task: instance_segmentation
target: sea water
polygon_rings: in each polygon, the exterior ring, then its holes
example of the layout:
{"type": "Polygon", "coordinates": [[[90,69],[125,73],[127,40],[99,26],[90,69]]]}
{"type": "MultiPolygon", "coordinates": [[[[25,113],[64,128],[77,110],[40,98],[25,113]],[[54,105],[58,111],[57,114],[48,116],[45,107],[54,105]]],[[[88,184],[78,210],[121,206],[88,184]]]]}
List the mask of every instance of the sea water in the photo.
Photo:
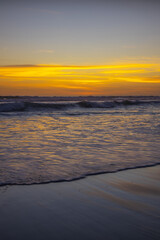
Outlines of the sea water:
{"type": "Polygon", "coordinates": [[[91,174],[96,174],[104,172],[115,172],[123,169],[154,165],[160,163],[160,97],[93,97],[0,97],[0,185],[13,184],[24,184],[43,183],[55,181],[68,181],[84,177],[91,174]]]}

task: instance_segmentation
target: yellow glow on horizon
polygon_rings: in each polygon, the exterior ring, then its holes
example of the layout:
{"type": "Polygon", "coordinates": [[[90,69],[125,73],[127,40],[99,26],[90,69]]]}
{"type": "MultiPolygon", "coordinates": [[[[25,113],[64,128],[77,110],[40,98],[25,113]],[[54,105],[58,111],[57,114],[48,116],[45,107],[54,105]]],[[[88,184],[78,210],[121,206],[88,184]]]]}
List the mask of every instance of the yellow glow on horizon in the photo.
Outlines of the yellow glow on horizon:
{"type": "Polygon", "coordinates": [[[116,94],[121,95],[130,94],[134,94],[139,93],[141,85],[141,95],[146,94],[156,95],[160,93],[160,73],[158,64],[140,64],[142,63],[132,64],[127,63],[125,64],[110,65],[84,66],[74,66],[52,65],[48,65],[42,64],[38,65],[2,66],[0,68],[0,94],[3,95],[11,94],[13,91],[13,95],[17,93],[19,95],[21,90],[22,95],[27,93],[28,95],[32,92],[37,91],[37,95],[43,93],[43,89],[45,95],[50,95],[53,91],[53,95],[64,95],[66,90],[66,95],[79,94],[83,95],[88,94],[95,94],[102,95],[107,94],[112,95],[116,94]]]}

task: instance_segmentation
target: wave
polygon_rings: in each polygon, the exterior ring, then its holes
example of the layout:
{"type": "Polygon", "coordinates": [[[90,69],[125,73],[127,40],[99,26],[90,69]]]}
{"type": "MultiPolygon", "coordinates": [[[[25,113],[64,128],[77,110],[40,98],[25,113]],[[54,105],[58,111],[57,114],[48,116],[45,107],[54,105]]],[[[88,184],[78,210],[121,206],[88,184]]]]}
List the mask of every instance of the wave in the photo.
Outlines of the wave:
{"type": "Polygon", "coordinates": [[[26,108],[25,103],[21,102],[17,102],[13,103],[4,103],[0,104],[0,112],[5,112],[20,111],[24,111],[26,108]]]}
{"type": "Polygon", "coordinates": [[[13,102],[1,103],[0,106],[0,112],[6,112],[23,111],[27,111],[46,110],[50,110],[48,109],[55,110],[62,110],[70,108],[111,108],[121,106],[130,106],[134,105],[151,104],[155,104],[160,103],[160,101],[145,101],[131,100],[111,101],[87,101],[83,100],[85,101],[73,102],[56,102],[48,103],[38,102],[40,103],[34,102],[13,102]]]}
{"type": "Polygon", "coordinates": [[[9,181],[0,183],[0,187],[4,186],[15,185],[27,185],[44,184],[55,183],[66,182],[70,182],[75,181],[86,178],[86,177],[99,175],[102,174],[115,173],[123,171],[132,170],[142,168],[153,167],[158,166],[160,165],[159,161],[158,163],[153,163],[141,165],[139,165],[128,167],[117,168],[113,170],[108,170],[93,172],[88,173],[79,175],[80,176],[65,178],[59,178],[54,180],[49,179],[43,180],[32,180],[24,182],[25,181],[14,181],[16,182],[9,181]]]}

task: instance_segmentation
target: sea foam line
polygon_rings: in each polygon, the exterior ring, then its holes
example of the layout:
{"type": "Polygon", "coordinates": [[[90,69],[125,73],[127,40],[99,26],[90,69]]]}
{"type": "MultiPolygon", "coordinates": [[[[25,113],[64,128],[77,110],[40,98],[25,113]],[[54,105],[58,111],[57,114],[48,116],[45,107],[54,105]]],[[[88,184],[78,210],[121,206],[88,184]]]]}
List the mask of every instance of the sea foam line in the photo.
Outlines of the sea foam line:
{"type": "Polygon", "coordinates": [[[37,182],[26,183],[22,182],[24,183],[0,183],[0,187],[7,186],[21,185],[19,186],[35,185],[44,184],[55,183],[70,182],[80,180],[86,178],[90,176],[94,176],[104,174],[112,173],[116,173],[118,172],[132,170],[141,168],[145,168],[152,167],[160,165],[160,161],[159,163],[155,163],[151,164],[142,165],[131,167],[122,168],[114,170],[106,171],[92,172],[94,173],[83,174],[80,176],[75,177],[68,179],[64,179],[52,180],[37,182]]]}

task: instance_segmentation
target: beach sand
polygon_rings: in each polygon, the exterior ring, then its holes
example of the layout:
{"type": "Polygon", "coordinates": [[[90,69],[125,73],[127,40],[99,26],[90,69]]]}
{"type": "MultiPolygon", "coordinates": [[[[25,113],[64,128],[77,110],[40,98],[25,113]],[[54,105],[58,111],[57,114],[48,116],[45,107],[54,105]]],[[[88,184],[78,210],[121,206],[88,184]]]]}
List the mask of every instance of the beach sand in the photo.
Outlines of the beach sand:
{"type": "Polygon", "coordinates": [[[69,182],[50,183],[50,184],[6,186],[0,187],[0,240],[8,240],[12,239],[17,240],[46,240],[50,239],[57,240],[61,239],[88,240],[115,240],[124,239],[145,240],[160,239],[160,166],[151,167],[128,170],[112,173],[90,176],[80,180],[69,182]]]}

